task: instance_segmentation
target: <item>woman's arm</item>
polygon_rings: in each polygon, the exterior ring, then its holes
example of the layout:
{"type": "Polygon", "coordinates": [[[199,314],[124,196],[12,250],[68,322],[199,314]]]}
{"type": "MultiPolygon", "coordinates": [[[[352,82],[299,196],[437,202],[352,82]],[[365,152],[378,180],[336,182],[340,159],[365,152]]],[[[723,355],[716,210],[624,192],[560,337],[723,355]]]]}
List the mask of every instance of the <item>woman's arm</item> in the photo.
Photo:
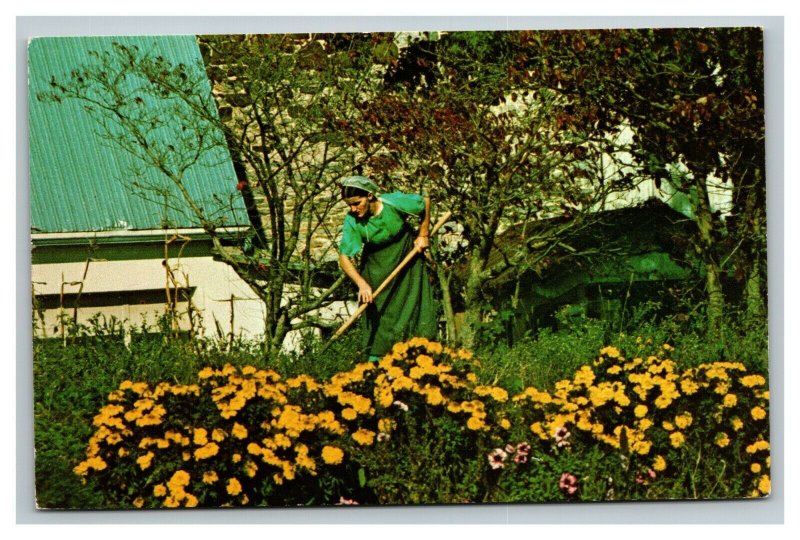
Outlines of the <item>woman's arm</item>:
{"type": "Polygon", "coordinates": [[[373,292],[371,287],[367,281],[360,275],[351,259],[349,257],[340,254],[339,259],[339,265],[345,273],[355,284],[359,288],[358,297],[360,302],[365,303],[371,303],[373,300],[373,292]]]}
{"type": "Polygon", "coordinates": [[[426,250],[429,246],[430,211],[430,199],[426,196],[424,199],[424,214],[419,227],[418,235],[413,244],[421,251],[426,250]]]}

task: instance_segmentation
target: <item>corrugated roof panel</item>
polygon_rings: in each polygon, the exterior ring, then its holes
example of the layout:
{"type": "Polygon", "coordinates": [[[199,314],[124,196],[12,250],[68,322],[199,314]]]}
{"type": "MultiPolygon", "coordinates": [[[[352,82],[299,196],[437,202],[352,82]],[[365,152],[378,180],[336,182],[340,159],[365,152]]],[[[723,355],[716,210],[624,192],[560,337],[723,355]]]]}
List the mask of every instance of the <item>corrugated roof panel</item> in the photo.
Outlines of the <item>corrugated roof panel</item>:
{"type": "MultiPolygon", "coordinates": [[[[36,232],[82,232],[121,229],[161,229],[165,216],[170,227],[187,228],[199,225],[175,186],[154,166],[147,166],[127,152],[101,136],[98,121],[78,102],[71,100],[56,103],[39,101],[36,94],[49,91],[51,78],[65,82],[73,69],[96,62],[89,51],[110,51],[115,42],[149,51],[175,64],[182,63],[189,69],[205,70],[195,36],[128,36],[124,37],[69,37],[32,39],[28,46],[31,225],[36,232]],[[135,193],[134,182],[156,186],[165,191],[169,205],[160,196],[145,198],[135,193]]],[[[211,215],[225,215],[228,226],[248,224],[229,152],[220,146],[187,171],[184,183],[192,198],[211,215]]],[[[174,131],[162,130],[155,137],[174,136],[174,131]]],[[[145,107],[159,107],[163,105],[145,101],[145,107]]],[[[203,90],[210,94],[210,84],[203,90]]]]}

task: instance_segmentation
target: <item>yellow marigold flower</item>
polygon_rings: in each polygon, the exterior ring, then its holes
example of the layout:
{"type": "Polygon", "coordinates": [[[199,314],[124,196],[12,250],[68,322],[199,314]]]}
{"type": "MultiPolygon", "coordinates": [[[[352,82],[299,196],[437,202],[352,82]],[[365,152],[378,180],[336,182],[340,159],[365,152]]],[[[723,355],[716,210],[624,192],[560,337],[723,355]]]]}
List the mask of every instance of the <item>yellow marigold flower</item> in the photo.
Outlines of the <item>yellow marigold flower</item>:
{"type": "Polygon", "coordinates": [[[714,390],[715,393],[721,395],[725,395],[729,393],[730,387],[731,386],[730,381],[725,381],[717,384],[714,390]]]}
{"type": "Polygon", "coordinates": [[[622,370],[621,366],[617,364],[610,366],[605,372],[611,375],[615,375],[619,374],[622,370]]]}
{"type": "Polygon", "coordinates": [[[575,375],[573,379],[575,385],[583,385],[587,387],[591,386],[595,378],[595,375],[591,368],[587,365],[583,365],[575,375]]]}
{"type": "Polygon", "coordinates": [[[738,417],[734,417],[731,421],[732,429],[733,427],[734,431],[738,431],[742,429],[744,425],[743,421],[738,417]]]}
{"type": "Polygon", "coordinates": [[[214,442],[210,442],[194,451],[194,456],[196,460],[200,460],[209,458],[214,456],[218,454],[219,450],[219,446],[214,442]]]}
{"type": "Polygon", "coordinates": [[[655,399],[654,403],[656,407],[660,409],[664,409],[668,407],[673,401],[673,397],[671,395],[662,393],[660,396],[655,399]]]}
{"type": "Polygon", "coordinates": [[[611,346],[607,346],[600,350],[600,354],[604,355],[610,358],[618,358],[620,355],[620,351],[615,347],[611,346]]]}
{"type": "Polygon", "coordinates": [[[175,486],[180,487],[184,487],[188,485],[190,481],[191,477],[189,473],[183,470],[179,470],[174,473],[168,482],[167,485],[171,487],[175,486]]]}
{"type": "Polygon", "coordinates": [[[216,428],[212,430],[212,440],[216,442],[222,442],[226,438],[226,434],[225,433],[222,429],[216,428]]]}
{"type": "Polygon", "coordinates": [[[768,455],[765,459],[765,465],[768,467],[772,466],[771,465],[771,457],[769,456],[768,455]]]}
{"type": "Polygon", "coordinates": [[[253,478],[256,474],[258,470],[258,466],[252,461],[248,460],[245,465],[245,472],[248,477],[253,478]]]}
{"type": "Polygon", "coordinates": [[[202,481],[206,484],[211,484],[218,481],[219,478],[217,473],[214,471],[207,471],[203,473],[202,481]]]}
{"type": "Polygon", "coordinates": [[[144,455],[137,458],[136,462],[140,466],[141,470],[145,470],[151,465],[154,454],[152,451],[148,451],[148,453],[144,455]]]}
{"type": "Polygon", "coordinates": [[[128,455],[129,453],[129,452],[126,448],[122,447],[118,449],[118,456],[120,457],[124,457],[128,455]]]}
{"type": "Polygon", "coordinates": [[[467,423],[467,427],[471,430],[478,430],[483,429],[486,425],[482,419],[477,417],[473,415],[468,419],[467,423]]]}
{"type": "Polygon", "coordinates": [[[411,390],[414,386],[414,381],[407,377],[404,376],[396,378],[393,382],[392,380],[391,388],[393,391],[406,390],[411,390]]]}
{"type": "Polygon", "coordinates": [[[508,393],[505,389],[498,387],[492,387],[490,392],[490,396],[495,400],[499,402],[504,402],[508,400],[508,393]]]}
{"type": "Polygon", "coordinates": [[[391,390],[391,387],[387,386],[387,387],[381,389],[377,397],[377,400],[380,406],[387,408],[391,406],[394,401],[394,395],[391,390]]]}
{"type": "Polygon", "coordinates": [[[653,426],[653,421],[648,418],[642,418],[638,423],[639,429],[643,432],[653,426]]]}
{"type": "Polygon", "coordinates": [[[724,396],[722,404],[723,404],[723,407],[729,408],[733,407],[737,404],[738,400],[736,395],[735,394],[731,394],[729,393],[724,396]]]}
{"type": "Polygon", "coordinates": [[[166,495],[167,491],[166,487],[162,484],[158,484],[154,486],[153,491],[154,496],[158,497],[162,497],[166,495]]]}
{"type": "Polygon", "coordinates": [[[358,414],[355,409],[348,407],[349,408],[344,408],[341,412],[342,417],[346,420],[353,420],[357,418],[358,414]]]}
{"type": "Polygon", "coordinates": [[[752,374],[740,378],[740,383],[749,388],[757,386],[761,386],[765,384],[766,380],[763,376],[756,374],[752,374]]]}
{"type": "Polygon", "coordinates": [[[653,444],[649,441],[645,440],[636,441],[633,445],[633,450],[637,453],[641,455],[645,455],[649,453],[653,444]]]}
{"type": "Polygon", "coordinates": [[[674,350],[674,349],[675,348],[670,345],[665,343],[662,346],[663,349],[668,352],[674,350]]]}
{"type": "Polygon", "coordinates": [[[694,381],[690,379],[682,379],[680,383],[681,391],[686,395],[692,395],[699,390],[699,385],[694,381]]]}
{"type": "Polygon", "coordinates": [[[755,474],[757,474],[761,472],[762,468],[760,464],[758,463],[752,463],[750,467],[751,472],[755,474]]]}
{"type": "Polygon", "coordinates": [[[642,418],[646,415],[648,411],[648,407],[647,406],[643,404],[638,404],[634,409],[634,416],[637,418],[642,418]]]}
{"type": "Polygon", "coordinates": [[[187,451],[183,451],[185,452],[182,452],[182,458],[184,461],[188,461],[190,460],[192,456],[191,452],[187,451]]]}
{"type": "Polygon", "coordinates": [[[332,446],[324,446],[321,453],[323,461],[327,464],[334,465],[338,464],[342,462],[344,456],[344,452],[340,448],[332,446]]]}
{"type": "Polygon", "coordinates": [[[767,475],[762,475],[759,481],[758,485],[758,489],[760,493],[764,495],[768,495],[771,490],[771,486],[770,477],[767,475]]]}
{"type": "Polygon", "coordinates": [[[141,497],[137,497],[133,502],[133,506],[137,508],[142,508],[144,504],[144,499],[141,497]]]}
{"type": "Polygon", "coordinates": [[[420,392],[426,396],[426,401],[429,405],[437,406],[445,402],[445,398],[441,393],[441,389],[437,387],[427,386],[420,392]]]}
{"type": "Polygon", "coordinates": [[[504,418],[500,420],[499,425],[502,429],[506,430],[510,429],[511,425],[510,421],[508,419],[504,418]]]}
{"type": "Polygon", "coordinates": [[[231,431],[232,436],[238,439],[245,439],[248,435],[248,430],[242,425],[237,422],[235,422],[231,431]]]}
{"type": "Polygon", "coordinates": [[[766,411],[761,407],[757,406],[751,409],[751,415],[754,420],[761,420],[765,418],[766,416],[766,411]]]}
{"type": "MultiPolygon", "coordinates": [[[[240,462],[242,458],[241,454],[238,453],[234,453],[231,458],[232,462],[234,463],[238,463],[240,462]]],[[[248,447],[248,452],[249,450],[249,445],[248,447]]]]}
{"type": "Polygon", "coordinates": [[[396,423],[394,420],[387,418],[381,418],[378,422],[378,427],[379,431],[388,433],[392,431],[396,427],[396,423]]]}
{"type": "Polygon", "coordinates": [[[375,435],[374,431],[367,430],[361,427],[359,430],[352,434],[352,438],[361,445],[367,446],[373,444],[375,435]]]}
{"type": "Polygon", "coordinates": [[[589,431],[593,429],[593,424],[591,420],[591,414],[586,411],[581,411],[578,415],[578,419],[576,423],[577,428],[585,431],[589,431]]]}
{"type": "Polygon", "coordinates": [[[657,455],[654,459],[652,465],[653,470],[660,472],[665,470],[667,465],[665,458],[661,455],[657,455]]]}
{"type": "Polygon", "coordinates": [[[542,439],[547,440],[548,436],[541,423],[542,422],[534,422],[530,427],[531,431],[542,439]]]}
{"type": "Polygon", "coordinates": [[[241,493],[242,489],[241,483],[235,478],[230,478],[226,485],[226,490],[229,495],[235,496],[241,493]]]}
{"type": "Polygon", "coordinates": [[[208,443],[207,434],[207,430],[204,428],[195,428],[193,431],[193,442],[195,445],[202,446],[208,443]]]}
{"type": "Polygon", "coordinates": [[[206,379],[211,377],[214,375],[215,371],[213,368],[209,367],[205,367],[198,373],[198,377],[201,379],[206,379]]]}
{"type": "Polygon", "coordinates": [[[685,413],[675,416],[675,425],[680,429],[685,429],[691,425],[693,421],[692,415],[688,412],[683,412],[685,413]]]}
{"type": "Polygon", "coordinates": [[[721,448],[727,447],[730,443],[730,440],[727,434],[723,432],[718,432],[715,437],[715,444],[721,448]]]}
{"type": "Polygon", "coordinates": [[[675,448],[679,448],[685,443],[685,437],[680,431],[676,431],[670,434],[670,441],[671,445],[675,448]]]}

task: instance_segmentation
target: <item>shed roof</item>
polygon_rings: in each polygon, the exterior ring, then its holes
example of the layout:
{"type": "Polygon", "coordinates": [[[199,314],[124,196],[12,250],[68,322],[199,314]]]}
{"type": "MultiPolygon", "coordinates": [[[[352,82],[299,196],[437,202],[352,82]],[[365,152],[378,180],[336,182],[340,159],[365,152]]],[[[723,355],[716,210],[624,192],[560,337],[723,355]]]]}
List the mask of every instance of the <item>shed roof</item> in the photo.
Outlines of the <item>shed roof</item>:
{"type": "MultiPolygon", "coordinates": [[[[122,37],[49,37],[31,39],[28,49],[28,92],[29,122],[31,227],[34,232],[82,232],[160,229],[165,225],[171,228],[191,228],[199,225],[174,185],[153,166],[148,166],[101,135],[98,123],[81,104],[72,99],[57,103],[39,101],[37,94],[51,90],[50,80],[68,80],[72,70],[97,61],[91,52],[112,50],[114,42],[132,46],[162,57],[175,64],[184,64],[188,70],[200,70],[203,80],[207,79],[195,36],[126,36],[122,37]],[[134,182],[160,186],[168,192],[168,202],[148,199],[134,193],[134,182]]],[[[184,183],[191,196],[211,214],[225,214],[227,226],[248,225],[243,203],[236,189],[236,177],[228,150],[220,146],[186,172],[184,183]]],[[[158,102],[146,102],[146,107],[159,107],[158,102]]]]}

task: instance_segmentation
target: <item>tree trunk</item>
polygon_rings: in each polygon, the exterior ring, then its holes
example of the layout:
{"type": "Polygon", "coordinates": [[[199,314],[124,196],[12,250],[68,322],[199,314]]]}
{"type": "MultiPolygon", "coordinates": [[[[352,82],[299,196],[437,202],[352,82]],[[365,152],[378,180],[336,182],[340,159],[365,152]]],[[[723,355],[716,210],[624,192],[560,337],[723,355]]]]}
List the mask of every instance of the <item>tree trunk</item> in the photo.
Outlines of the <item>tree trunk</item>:
{"type": "Polygon", "coordinates": [[[486,258],[482,253],[483,250],[477,246],[473,251],[469,265],[469,273],[467,277],[464,294],[465,310],[464,323],[459,334],[462,346],[471,350],[475,345],[477,331],[482,321],[483,306],[481,290],[482,279],[481,274],[486,265],[486,258]]]}
{"type": "Polygon", "coordinates": [[[442,305],[446,326],[446,341],[451,344],[458,344],[458,335],[455,322],[455,316],[452,304],[452,300],[449,289],[450,283],[451,273],[446,270],[440,265],[436,269],[436,273],[438,278],[442,295],[442,305]]]}
{"type": "Polygon", "coordinates": [[[706,174],[695,173],[698,179],[695,183],[697,190],[697,204],[695,210],[695,221],[698,227],[699,237],[696,246],[699,257],[703,263],[706,274],[707,315],[707,326],[708,338],[715,340],[721,338],[721,331],[725,302],[720,276],[720,268],[714,252],[714,221],[708,196],[706,174]]]}

